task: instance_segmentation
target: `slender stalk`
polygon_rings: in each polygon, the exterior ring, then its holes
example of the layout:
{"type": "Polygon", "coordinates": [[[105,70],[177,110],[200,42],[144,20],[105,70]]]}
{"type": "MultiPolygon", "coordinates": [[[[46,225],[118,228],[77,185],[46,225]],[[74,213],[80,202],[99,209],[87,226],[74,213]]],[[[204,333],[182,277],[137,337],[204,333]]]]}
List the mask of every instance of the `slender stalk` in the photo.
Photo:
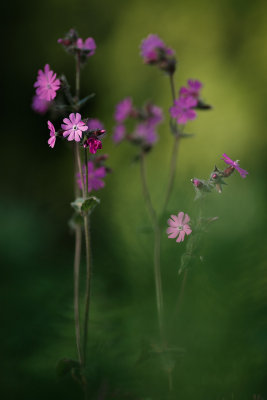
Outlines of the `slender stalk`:
{"type": "Polygon", "coordinates": [[[76,59],[76,98],[77,104],[79,99],[80,85],[80,56],[81,55],[77,54],[76,59]]]}
{"type": "MultiPolygon", "coordinates": [[[[89,226],[90,222],[89,215],[85,215],[84,218],[85,240],[86,250],[86,278],[85,301],[85,306],[84,323],[83,346],[83,365],[85,368],[86,362],[86,353],[87,345],[88,329],[89,319],[90,297],[90,285],[91,277],[90,242],[90,231],[89,226]]],[[[88,168],[87,155],[87,151],[85,148],[84,157],[85,164],[86,178],[84,184],[84,198],[88,192],[88,168]]]]}
{"type": "Polygon", "coordinates": [[[82,359],[81,352],[81,347],[80,328],[79,305],[79,284],[80,266],[81,246],[82,238],[82,234],[81,227],[77,225],[75,231],[75,245],[74,268],[74,306],[75,324],[76,340],[77,350],[79,362],[81,364],[82,359]]]}
{"type": "Polygon", "coordinates": [[[152,203],[147,183],[145,165],[145,156],[143,152],[141,154],[141,160],[140,164],[141,168],[141,176],[143,192],[144,197],[147,207],[149,213],[153,224],[155,238],[154,245],[154,272],[156,295],[156,301],[158,317],[159,329],[162,341],[164,337],[163,332],[163,299],[162,284],[160,266],[160,238],[161,234],[157,216],[152,203]]]}
{"type": "MultiPolygon", "coordinates": [[[[77,351],[79,363],[81,364],[81,337],[79,304],[79,289],[80,267],[81,250],[82,238],[82,231],[80,225],[76,224],[75,229],[75,243],[74,266],[74,312],[75,328],[75,332],[77,351]]],[[[77,184],[77,169],[78,167],[77,162],[77,158],[75,148],[76,144],[73,145],[74,165],[74,192],[76,199],[79,195],[80,190],[77,184]]]]}
{"type": "MultiPolygon", "coordinates": [[[[163,205],[162,211],[162,215],[163,215],[167,207],[173,188],[175,178],[177,161],[180,138],[179,131],[176,129],[171,160],[170,164],[169,177],[167,189],[165,199],[163,205]]],[[[173,103],[175,99],[175,87],[174,83],[173,74],[171,74],[170,77],[170,84],[172,97],[173,103]]],[[[171,120],[171,125],[173,122],[173,120],[171,120]]]]}

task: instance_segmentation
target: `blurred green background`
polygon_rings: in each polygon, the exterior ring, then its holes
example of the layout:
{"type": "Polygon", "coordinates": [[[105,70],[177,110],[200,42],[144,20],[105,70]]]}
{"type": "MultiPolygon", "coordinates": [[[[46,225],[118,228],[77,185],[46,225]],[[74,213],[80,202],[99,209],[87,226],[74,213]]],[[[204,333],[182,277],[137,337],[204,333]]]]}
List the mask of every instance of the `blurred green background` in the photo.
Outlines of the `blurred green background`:
{"type": "MultiPolygon", "coordinates": [[[[167,111],[171,102],[168,78],[157,69],[143,65],[139,52],[140,41],[150,33],[157,33],[177,54],[179,66],[175,79],[177,88],[189,78],[198,78],[204,83],[203,98],[214,107],[212,111],[199,113],[197,119],[188,126],[187,131],[195,133],[195,138],[182,141],[174,192],[168,207],[171,214],[182,210],[194,216],[196,206],[190,178],[208,176],[215,163],[222,167],[221,155],[224,151],[250,173],[245,181],[234,173],[221,195],[214,193],[206,200],[205,215],[220,217],[202,238],[201,247],[204,263],[195,265],[189,272],[181,308],[172,316],[182,284],[177,271],[186,243],[180,245],[162,236],[162,268],[166,314],[173,320],[169,330],[170,342],[183,350],[176,359],[173,375],[175,391],[170,395],[160,359],[155,356],[144,357],[144,350],[158,342],[152,261],[153,235],[142,231],[150,224],[140,188],[139,165],[132,162],[136,149],[125,143],[115,147],[108,136],[103,145],[114,173],[107,177],[105,189],[100,192],[101,202],[92,219],[93,275],[88,361],[88,375],[91,399],[191,400],[252,399],[255,393],[267,398],[267,345],[266,198],[266,66],[267,58],[266,1],[213,0],[162,1],[156,0],[72,1],[49,1],[43,2],[10,2],[4,4],[2,45],[3,89],[3,109],[2,176],[0,208],[1,272],[1,399],[83,399],[80,389],[69,377],[61,380],[56,377],[55,366],[61,357],[76,357],[73,319],[72,278],[74,239],[67,225],[71,212],[69,204],[73,199],[72,156],[68,146],[58,143],[53,151],[48,146],[47,118],[34,114],[30,107],[37,70],[47,63],[59,74],[64,72],[74,84],[74,61],[56,42],[73,26],[83,38],[94,36],[98,50],[82,71],[81,94],[97,93],[82,114],[103,120],[108,133],[112,132],[114,107],[123,97],[132,96],[137,106],[149,99],[167,111]]],[[[160,141],[148,158],[148,176],[153,200],[158,210],[162,203],[172,144],[167,118],[160,128],[160,141]]]]}

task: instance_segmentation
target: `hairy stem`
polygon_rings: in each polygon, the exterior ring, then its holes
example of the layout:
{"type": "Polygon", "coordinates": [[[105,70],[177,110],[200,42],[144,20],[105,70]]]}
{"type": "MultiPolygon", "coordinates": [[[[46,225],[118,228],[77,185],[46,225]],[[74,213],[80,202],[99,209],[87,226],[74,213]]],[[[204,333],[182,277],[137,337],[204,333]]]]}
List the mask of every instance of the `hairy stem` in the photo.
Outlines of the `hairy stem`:
{"type": "Polygon", "coordinates": [[[145,162],[145,155],[142,151],[141,156],[141,160],[140,164],[141,168],[141,176],[143,192],[144,197],[147,207],[150,216],[153,224],[155,238],[154,245],[154,272],[156,295],[156,301],[158,317],[159,329],[161,338],[163,339],[163,298],[162,285],[160,265],[160,238],[161,234],[157,216],[152,203],[147,183],[146,175],[145,162]]]}
{"type": "Polygon", "coordinates": [[[75,326],[76,340],[77,350],[79,362],[81,364],[82,359],[81,352],[81,348],[80,327],[79,304],[79,284],[80,266],[81,246],[82,238],[82,234],[81,227],[77,225],[75,231],[75,245],[74,268],[74,306],[75,326]]]}

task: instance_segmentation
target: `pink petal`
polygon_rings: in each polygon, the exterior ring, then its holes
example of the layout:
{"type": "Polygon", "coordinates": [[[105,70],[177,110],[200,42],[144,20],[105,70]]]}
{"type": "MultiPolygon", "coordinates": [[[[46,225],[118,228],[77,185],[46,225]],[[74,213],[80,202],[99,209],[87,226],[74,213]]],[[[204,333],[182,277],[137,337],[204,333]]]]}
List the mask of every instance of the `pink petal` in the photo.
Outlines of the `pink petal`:
{"type": "Polygon", "coordinates": [[[187,224],[190,220],[190,216],[189,218],[188,214],[185,214],[183,221],[183,225],[187,224]]]}
{"type": "Polygon", "coordinates": [[[81,120],[81,114],[80,113],[76,113],[75,120],[75,124],[77,125],[81,120]]]}
{"type": "Polygon", "coordinates": [[[179,232],[177,229],[173,228],[168,228],[166,231],[167,234],[169,235],[168,238],[176,238],[179,232]]]}
{"type": "Polygon", "coordinates": [[[184,216],[184,212],[179,212],[177,222],[178,225],[182,225],[182,221],[184,216]]]}
{"type": "Polygon", "coordinates": [[[176,241],[177,242],[179,242],[184,241],[185,233],[184,231],[180,231],[179,235],[176,241]]]}
{"type": "Polygon", "coordinates": [[[191,228],[187,225],[186,224],[183,228],[184,232],[188,235],[190,235],[192,232],[191,228]]]}
{"type": "Polygon", "coordinates": [[[73,113],[72,112],[69,116],[69,118],[72,124],[73,124],[77,123],[75,121],[75,114],[73,113]]]}
{"type": "MultiPolygon", "coordinates": [[[[173,221],[174,220],[170,218],[167,222],[170,227],[178,228],[176,227],[178,226],[177,222],[173,221]]],[[[177,217],[176,218],[177,220],[177,217]]]]}
{"type": "Polygon", "coordinates": [[[178,217],[175,215],[171,215],[171,217],[174,221],[177,225],[178,223],[178,217]]]}

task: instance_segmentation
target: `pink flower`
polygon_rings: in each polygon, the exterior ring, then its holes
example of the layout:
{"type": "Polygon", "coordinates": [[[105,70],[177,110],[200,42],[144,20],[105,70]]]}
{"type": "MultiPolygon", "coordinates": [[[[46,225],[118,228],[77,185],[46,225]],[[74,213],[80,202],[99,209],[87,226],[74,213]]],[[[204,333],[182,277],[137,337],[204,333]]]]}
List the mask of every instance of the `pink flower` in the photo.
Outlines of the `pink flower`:
{"type": "Polygon", "coordinates": [[[197,100],[192,97],[182,97],[178,99],[177,98],[174,102],[174,107],[173,105],[170,109],[170,113],[172,117],[176,119],[178,124],[186,124],[188,120],[193,120],[197,117],[196,111],[192,109],[192,108],[196,106],[197,102],[197,100]]]}
{"type": "Polygon", "coordinates": [[[151,34],[146,38],[142,40],[140,48],[141,50],[141,55],[143,58],[145,63],[149,64],[153,64],[159,61],[161,57],[166,58],[166,56],[170,56],[174,55],[174,51],[166,46],[164,42],[156,35],[155,34],[151,34]]]}
{"type": "Polygon", "coordinates": [[[100,130],[104,130],[104,127],[102,123],[97,119],[89,119],[87,123],[88,129],[93,131],[100,130]]]}
{"type": "Polygon", "coordinates": [[[96,138],[94,137],[90,137],[90,138],[86,140],[84,144],[84,148],[86,148],[88,147],[91,154],[95,154],[96,153],[98,149],[102,149],[102,142],[96,138]]]}
{"type": "Polygon", "coordinates": [[[42,115],[44,115],[47,111],[49,107],[49,102],[46,100],[41,99],[39,96],[35,95],[32,100],[32,109],[36,112],[42,115]]]}
{"type": "Polygon", "coordinates": [[[50,131],[50,137],[48,141],[49,146],[52,148],[54,148],[56,140],[56,137],[54,125],[49,121],[47,121],[48,127],[48,128],[50,131]]]}
{"type": "Polygon", "coordinates": [[[201,82],[197,80],[188,79],[188,87],[183,87],[181,88],[179,93],[181,97],[190,97],[190,96],[196,99],[198,99],[200,95],[200,90],[201,90],[203,86],[201,82]]]}
{"type": "Polygon", "coordinates": [[[191,180],[194,186],[198,188],[202,186],[203,184],[199,179],[195,178],[194,178],[191,180]]]}
{"type": "Polygon", "coordinates": [[[122,122],[128,117],[132,110],[132,100],[129,96],[128,98],[126,98],[116,105],[116,108],[114,117],[116,121],[117,122],[121,123],[122,122]]]}
{"type": "Polygon", "coordinates": [[[154,144],[157,140],[157,135],[155,131],[154,126],[144,122],[137,125],[134,132],[132,137],[135,139],[141,139],[145,144],[150,145],[154,144]]]}
{"type": "MultiPolygon", "coordinates": [[[[106,168],[102,166],[98,168],[94,168],[94,164],[91,160],[88,163],[88,192],[90,192],[93,190],[97,190],[102,189],[105,185],[104,181],[100,180],[106,176],[106,168]]],[[[79,173],[78,176],[78,181],[77,181],[80,188],[81,188],[81,178],[79,173]]],[[[87,183],[85,175],[85,166],[83,166],[84,179],[84,183],[87,184],[87,183]]]]}
{"type": "Polygon", "coordinates": [[[242,178],[246,178],[246,176],[248,173],[247,171],[239,167],[238,160],[236,161],[231,160],[226,154],[225,152],[221,158],[224,162],[232,167],[237,170],[240,174],[242,178]]]}
{"type": "Polygon", "coordinates": [[[44,68],[44,71],[40,70],[38,72],[37,80],[34,84],[34,87],[36,87],[36,93],[39,98],[45,100],[49,101],[53,100],[56,96],[56,91],[59,89],[60,85],[60,80],[56,78],[56,73],[53,72],[48,64],[46,64],[44,68]]]}
{"type": "Polygon", "coordinates": [[[115,143],[117,143],[121,142],[124,138],[126,133],[126,129],[124,125],[120,124],[121,125],[116,125],[113,132],[113,136],[112,138],[115,143]]]}
{"type": "Polygon", "coordinates": [[[175,215],[171,215],[171,218],[167,221],[169,226],[165,232],[169,235],[168,238],[177,238],[176,242],[179,242],[184,241],[185,234],[190,235],[192,231],[188,223],[190,221],[190,217],[186,214],[183,213],[185,212],[179,212],[177,216],[175,215]]]}
{"type": "Polygon", "coordinates": [[[86,39],[84,43],[81,38],[78,38],[76,44],[77,48],[86,52],[87,57],[94,55],[96,49],[96,45],[94,39],[90,37],[86,39]]]}
{"type": "Polygon", "coordinates": [[[66,123],[61,125],[62,128],[65,132],[63,134],[64,137],[68,137],[68,141],[70,141],[74,140],[77,142],[81,141],[82,136],[82,132],[88,130],[88,128],[82,120],[81,122],[81,116],[79,113],[73,114],[75,113],[71,113],[69,116],[69,120],[68,118],[64,118],[63,122],[66,123]]]}

